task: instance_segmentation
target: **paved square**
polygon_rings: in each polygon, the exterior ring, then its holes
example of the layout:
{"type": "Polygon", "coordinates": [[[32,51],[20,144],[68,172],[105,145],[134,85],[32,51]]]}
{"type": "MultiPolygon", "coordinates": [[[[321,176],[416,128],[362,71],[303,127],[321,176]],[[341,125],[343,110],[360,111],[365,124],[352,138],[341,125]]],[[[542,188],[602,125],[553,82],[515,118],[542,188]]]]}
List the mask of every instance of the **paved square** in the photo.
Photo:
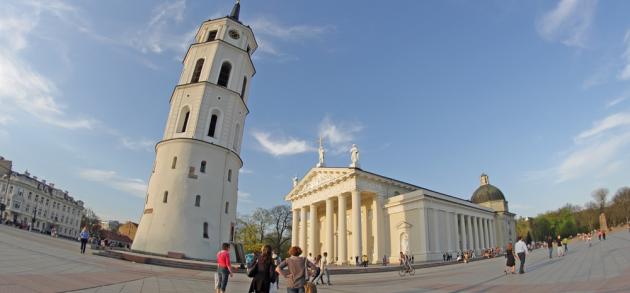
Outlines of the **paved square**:
{"type": "MultiPolygon", "coordinates": [[[[606,241],[594,241],[591,247],[579,241],[570,244],[568,255],[562,258],[547,259],[545,250],[537,250],[531,254],[527,261],[527,274],[504,276],[503,271],[505,260],[501,258],[418,270],[415,276],[401,278],[394,272],[332,276],[333,287],[319,287],[320,292],[630,292],[630,233],[624,231],[610,235],[606,241]]],[[[138,264],[86,254],[81,256],[77,243],[15,229],[1,225],[0,230],[0,293],[43,292],[212,292],[213,272],[189,270],[138,264]]],[[[250,279],[239,273],[229,283],[227,292],[247,292],[250,279]]]]}

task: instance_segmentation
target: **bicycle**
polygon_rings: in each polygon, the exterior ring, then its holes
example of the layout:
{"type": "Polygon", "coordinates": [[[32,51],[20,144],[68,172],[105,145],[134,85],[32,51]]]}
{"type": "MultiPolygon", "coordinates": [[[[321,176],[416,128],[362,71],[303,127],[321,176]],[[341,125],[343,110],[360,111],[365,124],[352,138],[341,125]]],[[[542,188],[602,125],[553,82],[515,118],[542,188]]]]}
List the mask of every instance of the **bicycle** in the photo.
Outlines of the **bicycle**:
{"type": "Polygon", "coordinates": [[[415,275],[415,268],[409,264],[400,264],[400,269],[399,267],[398,273],[400,277],[404,277],[407,273],[408,274],[411,276],[415,275]]]}

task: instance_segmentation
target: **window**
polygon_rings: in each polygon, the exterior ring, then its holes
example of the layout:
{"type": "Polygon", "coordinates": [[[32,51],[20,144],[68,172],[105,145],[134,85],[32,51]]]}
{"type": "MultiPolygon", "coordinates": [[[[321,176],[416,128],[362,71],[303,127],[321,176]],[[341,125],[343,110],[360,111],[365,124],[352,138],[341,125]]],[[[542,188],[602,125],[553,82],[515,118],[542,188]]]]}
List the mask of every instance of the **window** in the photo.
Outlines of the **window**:
{"type": "Polygon", "coordinates": [[[220,86],[227,87],[228,85],[231,69],[231,64],[228,62],[224,62],[221,67],[219,77],[217,83],[220,86]]]}
{"type": "Polygon", "coordinates": [[[195,206],[198,207],[200,206],[200,195],[196,195],[195,200],[195,206]]]}
{"type": "Polygon", "coordinates": [[[212,30],[214,31],[210,31],[208,35],[207,42],[212,41],[216,39],[217,31],[218,30],[212,30]]]}
{"type": "Polygon", "coordinates": [[[164,194],[163,199],[163,203],[167,203],[168,199],[168,191],[165,191],[164,194]]]}
{"type": "Polygon", "coordinates": [[[227,179],[229,183],[230,181],[231,183],[232,171],[230,168],[228,171],[228,175],[227,179]]]}
{"type": "Polygon", "coordinates": [[[185,132],[187,128],[187,124],[189,119],[190,113],[190,111],[188,107],[187,106],[183,108],[180,114],[179,128],[178,132],[181,133],[185,132]]]}
{"type": "Polygon", "coordinates": [[[216,114],[212,114],[211,118],[210,125],[208,132],[208,136],[213,137],[215,137],[216,128],[218,119],[218,117],[216,114]]]}
{"type": "Polygon", "coordinates": [[[200,167],[200,171],[201,173],[205,173],[206,169],[206,161],[202,161],[200,167]]]}
{"type": "Polygon", "coordinates": [[[208,231],[208,223],[206,222],[204,222],[203,227],[203,238],[207,239],[209,238],[208,231]]]}
{"type": "Polygon", "coordinates": [[[195,83],[199,82],[199,80],[203,65],[204,61],[204,59],[202,58],[198,60],[197,59],[191,80],[191,83],[195,83]]]}
{"type": "Polygon", "coordinates": [[[147,204],[148,203],[149,195],[147,192],[145,200],[145,204],[147,204]]]}
{"type": "Polygon", "coordinates": [[[176,168],[177,158],[177,156],[176,156],[174,157],[173,158],[171,168],[174,169],[176,168]]]}
{"type": "Polygon", "coordinates": [[[247,77],[244,77],[243,80],[242,88],[241,93],[241,98],[244,98],[246,89],[247,81],[247,77]]]}
{"type": "Polygon", "coordinates": [[[225,205],[225,214],[228,214],[229,206],[229,202],[226,202],[225,205]]]}
{"type": "Polygon", "coordinates": [[[249,45],[248,45],[246,49],[246,52],[249,53],[250,53],[251,49],[249,45]]]}

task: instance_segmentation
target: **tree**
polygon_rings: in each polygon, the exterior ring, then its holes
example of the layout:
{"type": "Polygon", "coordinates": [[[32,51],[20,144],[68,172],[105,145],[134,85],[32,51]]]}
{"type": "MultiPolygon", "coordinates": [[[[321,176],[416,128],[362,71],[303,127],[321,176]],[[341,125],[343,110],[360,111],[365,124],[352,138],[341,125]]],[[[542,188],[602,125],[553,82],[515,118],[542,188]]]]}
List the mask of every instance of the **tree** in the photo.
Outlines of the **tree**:
{"type": "Polygon", "coordinates": [[[291,208],[287,205],[281,205],[274,207],[269,211],[270,219],[270,226],[271,232],[268,236],[269,243],[278,253],[282,252],[283,253],[288,250],[288,246],[291,238],[292,222],[292,213],[291,208]]]}
{"type": "Polygon", "coordinates": [[[258,237],[257,239],[261,242],[264,240],[267,233],[272,220],[271,215],[269,210],[261,208],[257,208],[252,214],[249,218],[251,224],[253,224],[256,228],[257,233],[258,237]]]}
{"type": "Polygon", "coordinates": [[[250,217],[243,217],[243,221],[242,219],[237,220],[237,231],[235,237],[236,242],[242,243],[245,252],[259,251],[263,244],[258,238],[258,231],[257,227],[255,223],[251,222],[250,217]]]}
{"type": "Polygon", "coordinates": [[[605,207],[607,196],[609,192],[610,191],[606,188],[600,188],[593,191],[592,196],[594,198],[600,209],[600,213],[603,213],[605,207]]]}
{"type": "Polygon", "coordinates": [[[630,187],[621,187],[616,193],[612,200],[613,204],[613,208],[616,212],[618,218],[625,221],[625,223],[628,223],[628,215],[630,215],[630,187]]]}
{"type": "Polygon", "coordinates": [[[89,232],[91,236],[96,236],[100,237],[101,228],[100,221],[99,217],[94,213],[94,211],[89,208],[86,208],[83,213],[82,215],[81,222],[81,230],[83,227],[87,227],[89,232]]]}

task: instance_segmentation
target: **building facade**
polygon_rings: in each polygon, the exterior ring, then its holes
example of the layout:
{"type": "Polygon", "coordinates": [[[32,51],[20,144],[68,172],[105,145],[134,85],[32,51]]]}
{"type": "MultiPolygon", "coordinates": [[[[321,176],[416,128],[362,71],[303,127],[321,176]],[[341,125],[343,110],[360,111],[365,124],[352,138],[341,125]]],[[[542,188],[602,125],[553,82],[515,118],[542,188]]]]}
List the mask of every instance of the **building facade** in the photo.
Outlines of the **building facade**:
{"type": "Polygon", "coordinates": [[[223,242],[232,242],[235,233],[238,181],[239,171],[243,163],[240,157],[243,127],[248,110],[248,84],[255,72],[251,56],[258,47],[251,28],[239,21],[240,5],[237,1],[229,16],[203,22],[195,35],[195,42],[191,44],[183,61],[182,73],[170,99],[170,110],[162,140],[156,146],[156,157],[148,188],[143,214],[132,247],[134,251],[165,255],[171,252],[181,253],[189,258],[212,260],[223,242]]]}
{"type": "MultiPolygon", "coordinates": [[[[292,204],[293,215],[292,244],[302,247],[306,254],[316,255],[326,253],[339,264],[354,263],[357,257],[367,255],[371,263],[381,263],[384,257],[391,262],[397,261],[401,252],[411,255],[418,261],[441,260],[445,252],[454,253],[465,250],[474,250],[479,253],[484,249],[504,246],[508,242],[515,240],[515,215],[508,211],[508,205],[503,195],[494,193],[496,187],[488,188],[488,176],[482,173],[481,191],[476,191],[471,200],[466,200],[369,172],[356,167],[315,167],[310,170],[302,180],[294,180],[294,187],[284,198],[292,204]]],[[[354,159],[352,165],[358,166],[354,159]]]]}
{"type": "Polygon", "coordinates": [[[3,168],[3,174],[0,183],[0,203],[5,204],[5,209],[1,216],[4,221],[9,221],[16,225],[45,233],[56,232],[58,236],[75,239],[79,236],[81,220],[85,204],[80,200],[76,200],[66,191],[56,188],[54,184],[33,176],[27,171],[20,173],[11,171],[11,162],[0,157],[0,163],[9,168],[3,168]]]}
{"type": "Polygon", "coordinates": [[[138,228],[138,224],[130,221],[127,221],[127,222],[123,224],[118,227],[118,234],[126,236],[133,241],[135,237],[138,228]]]}

